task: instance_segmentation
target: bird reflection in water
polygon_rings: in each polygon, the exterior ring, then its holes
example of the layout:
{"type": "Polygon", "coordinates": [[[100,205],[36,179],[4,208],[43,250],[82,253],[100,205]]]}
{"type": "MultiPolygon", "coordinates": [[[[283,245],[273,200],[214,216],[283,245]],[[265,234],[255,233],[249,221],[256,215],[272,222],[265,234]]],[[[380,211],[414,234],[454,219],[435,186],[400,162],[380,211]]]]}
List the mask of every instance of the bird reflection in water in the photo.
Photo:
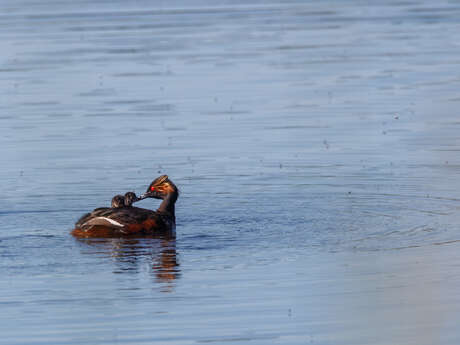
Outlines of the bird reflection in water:
{"type": "Polygon", "coordinates": [[[124,238],[78,239],[79,242],[90,246],[83,253],[88,254],[108,256],[114,259],[116,267],[113,272],[117,274],[130,273],[139,273],[144,267],[148,267],[154,278],[156,283],[161,283],[163,286],[162,291],[168,292],[173,290],[175,280],[180,277],[180,272],[176,249],[176,241],[173,239],[154,237],[156,238],[124,238]]]}

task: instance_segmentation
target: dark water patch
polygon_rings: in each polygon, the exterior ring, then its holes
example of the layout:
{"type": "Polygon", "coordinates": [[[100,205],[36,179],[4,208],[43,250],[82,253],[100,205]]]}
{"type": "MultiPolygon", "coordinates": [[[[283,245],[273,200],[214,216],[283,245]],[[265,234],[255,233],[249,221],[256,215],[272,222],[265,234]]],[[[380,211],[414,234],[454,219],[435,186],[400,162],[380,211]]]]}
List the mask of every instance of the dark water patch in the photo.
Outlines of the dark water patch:
{"type": "Polygon", "coordinates": [[[320,106],[317,104],[294,104],[292,105],[286,106],[287,109],[297,109],[312,108],[316,108],[320,106]]]}
{"type": "Polygon", "coordinates": [[[172,15],[191,14],[217,14],[221,13],[225,14],[234,13],[277,13],[278,8],[270,6],[257,7],[247,6],[242,6],[241,8],[235,7],[207,7],[195,8],[191,7],[162,9],[151,10],[133,11],[126,10],[120,11],[107,11],[99,12],[95,11],[91,12],[64,12],[54,13],[32,14],[24,15],[25,19],[33,20],[52,19],[68,20],[74,18],[80,20],[88,18],[95,18],[99,19],[104,18],[114,18],[131,17],[138,18],[144,16],[172,15]]]}
{"type": "Polygon", "coordinates": [[[138,111],[144,111],[163,112],[171,112],[175,110],[175,106],[174,105],[165,103],[161,104],[154,104],[150,103],[148,104],[135,106],[133,110],[138,111]]]}
{"type": "Polygon", "coordinates": [[[35,238],[52,238],[57,237],[57,235],[47,234],[30,234],[26,235],[20,235],[7,237],[3,237],[2,240],[5,241],[10,240],[23,239],[32,240],[35,238]]]}
{"type": "Polygon", "coordinates": [[[61,103],[57,101],[41,101],[39,102],[26,102],[20,103],[20,105],[25,106],[31,106],[31,107],[53,105],[58,105],[61,103]]]}
{"type": "MultiPolygon", "coordinates": [[[[64,212],[68,213],[78,211],[74,209],[54,209],[52,210],[8,210],[0,211],[0,216],[3,215],[8,215],[19,214],[17,215],[24,214],[45,213],[60,213],[64,212]]],[[[37,196],[38,198],[42,198],[44,196],[37,196]]]]}
{"type": "MultiPolygon", "coordinates": [[[[205,24],[198,22],[192,22],[190,23],[170,23],[148,24],[117,25],[91,26],[74,26],[66,27],[65,30],[72,32],[82,32],[86,33],[101,32],[117,32],[121,31],[125,32],[129,31],[138,32],[136,31],[146,30],[151,31],[152,29],[156,29],[160,31],[167,29],[175,28],[179,29],[190,28],[194,28],[205,26],[205,24]]],[[[141,52],[145,52],[147,50],[121,49],[114,49],[110,51],[107,51],[107,53],[112,54],[124,54],[129,53],[129,54],[141,52]]],[[[170,46],[171,48],[174,46],[170,46]]]]}
{"type": "Polygon", "coordinates": [[[450,6],[448,7],[425,7],[413,8],[407,9],[408,12],[421,13],[427,12],[428,13],[443,12],[447,12],[451,13],[456,11],[460,11],[460,7],[450,6]]]}
{"type": "Polygon", "coordinates": [[[33,70],[30,68],[0,68],[0,73],[7,73],[24,72],[28,72],[33,70]]]}
{"type": "Polygon", "coordinates": [[[91,113],[85,114],[85,117],[126,117],[127,115],[127,113],[125,112],[121,112],[119,113],[111,111],[105,111],[107,112],[97,113],[91,113]]]}
{"type": "Polygon", "coordinates": [[[141,104],[149,103],[152,101],[146,100],[142,100],[128,99],[126,100],[113,100],[104,102],[105,104],[114,105],[124,105],[141,104]]]}
{"type": "Polygon", "coordinates": [[[224,342],[222,343],[231,342],[247,342],[259,340],[271,340],[278,339],[281,337],[278,335],[254,335],[252,336],[232,336],[220,337],[212,339],[202,339],[197,340],[197,343],[217,343],[224,342]]]}
{"type": "Polygon", "coordinates": [[[115,77],[143,77],[162,76],[169,76],[175,74],[171,71],[166,71],[164,72],[161,71],[157,72],[136,72],[116,73],[112,75],[115,77]]]}
{"type": "Polygon", "coordinates": [[[288,45],[283,46],[279,46],[267,48],[267,50],[310,50],[310,49],[314,50],[326,48],[334,48],[347,47],[350,45],[336,43],[338,44],[319,44],[305,45],[301,45],[293,46],[295,45],[287,46],[288,45]]]}
{"type": "Polygon", "coordinates": [[[329,128],[326,126],[308,125],[301,125],[297,126],[293,125],[294,126],[264,126],[264,129],[271,130],[281,130],[300,129],[298,130],[304,129],[308,129],[325,128],[329,128]]]}
{"type": "Polygon", "coordinates": [[[437,242],[433,243],[433,245],[446,245],[455,244],[459,242],[460,242],[460,240],[449,240],[451,241],[437,242]]]}
{"type": "Polygon", "coordinates": [[[115,95],[116,93],[115,89],[104,89],[100,88],[102,89],[94,89],[90,91],[86,92],[79,93],[77,96],[84,97],[103,97],[115,95]]]}
{"type": "Polygon", "coordinates": [[[225,111],[219,111],[208,113],[210,115],[241,115],[250,114],[250,111],[238,110],[229,110],[225,111]]]}
{"type": "Polygon", "coordinates": [[[338,11],[326,10],[317,11],[313,10],[305,11],[300,10],[300,11],[295,13],[295,15],[302,16],[307,16],[305,17],[311,16],[315,17],[320,16],[325,16],[336,15],[340,13],[338,11]]]}
{"type": "Polygon", "coordinates": [[[455,15],[451,14],[434,14],[428,15],[419,14],[407,16],[408,15],[392,16],[349,16],[325,17],[321,20],[325,22],[364,23],[370,23],[383,22],[394,23],[399,20],[403,20],[412,19],[418,20],[426,24],[444,21],[455,18],[455,15]]]}

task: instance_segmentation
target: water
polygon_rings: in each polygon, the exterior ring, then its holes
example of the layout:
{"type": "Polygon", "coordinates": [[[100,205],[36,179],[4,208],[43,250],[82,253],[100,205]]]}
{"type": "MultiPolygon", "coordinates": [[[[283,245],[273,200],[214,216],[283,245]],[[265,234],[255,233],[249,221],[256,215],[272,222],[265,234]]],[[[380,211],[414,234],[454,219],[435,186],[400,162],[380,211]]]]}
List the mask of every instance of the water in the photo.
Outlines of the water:
{"type": "MultiPolygon", "coordinates": [[[[459,1],[400,1],[374,2],[354,1],[290,2],[259,1],[134,2],[81,0],[62,2],[24,0],[0,3],[0,155],[1,159],[0,240],[0,344],[12,344],[459,344],[458,324],[460,271],[460,208],[458,115],[460,74],[459,1]],[[179,187],[177,241],[158,239],[77,240],[68,235],[75,221],[85,212],[108,204],[113,195],[131,190],[143,192],[152,179],[165,172],[179,187]]],[[[140,206],[156,208],[156,201],[142,201],[140,206]]]]}

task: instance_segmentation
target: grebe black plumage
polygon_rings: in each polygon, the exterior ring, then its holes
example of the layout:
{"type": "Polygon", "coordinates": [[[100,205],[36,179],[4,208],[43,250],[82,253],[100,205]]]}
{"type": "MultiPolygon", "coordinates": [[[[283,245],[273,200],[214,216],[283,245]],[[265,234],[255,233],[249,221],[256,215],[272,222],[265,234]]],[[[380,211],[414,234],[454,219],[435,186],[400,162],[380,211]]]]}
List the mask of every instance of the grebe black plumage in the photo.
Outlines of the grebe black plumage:
{"type": "Polygon", "coordinates": [[[111,204],[118,207],[104,208],[98,208],[80,218],[75,225],[75,229],[71,233],[77,237],[114,237],[137,236],[165,235],[169,237],[175,237],[175,203],[178,197],[179,193],[177,188],[167,175],[162,175],[152,182],[145,193],[138,197],[132,192],[126,193],[124,197],[123,206],[119,203],[111,204]],[[134,202],[139,201],[146,198],[151,198],[162,199],[160,206],[156,211],[130,206],[134,202]]]}

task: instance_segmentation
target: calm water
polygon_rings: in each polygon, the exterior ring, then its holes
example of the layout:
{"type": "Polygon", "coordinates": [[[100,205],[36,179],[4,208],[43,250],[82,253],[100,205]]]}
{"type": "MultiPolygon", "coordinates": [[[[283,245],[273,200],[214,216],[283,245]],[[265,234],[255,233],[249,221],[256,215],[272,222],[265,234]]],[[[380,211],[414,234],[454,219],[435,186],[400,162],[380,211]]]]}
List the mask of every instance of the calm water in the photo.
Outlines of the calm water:
{"type": "MultiPolygon", "coordinates": [[[[0,186],[0,344],[459,344],[460,307],[460,117],[460,1],[452,1],[332,1],[162,1],[46,1],[25,0],[0,2],[0,186]],[[147,239],[76,240],[68,234],[76,220],[88,210],[109,204],[112,195],[132,190],[143,192],[151,180],[166,172],[182,191],[177,206],[177,240],[147,239]]],[[[142,207],[158,207],[154,199],[141,202],[142,207]]]]}

